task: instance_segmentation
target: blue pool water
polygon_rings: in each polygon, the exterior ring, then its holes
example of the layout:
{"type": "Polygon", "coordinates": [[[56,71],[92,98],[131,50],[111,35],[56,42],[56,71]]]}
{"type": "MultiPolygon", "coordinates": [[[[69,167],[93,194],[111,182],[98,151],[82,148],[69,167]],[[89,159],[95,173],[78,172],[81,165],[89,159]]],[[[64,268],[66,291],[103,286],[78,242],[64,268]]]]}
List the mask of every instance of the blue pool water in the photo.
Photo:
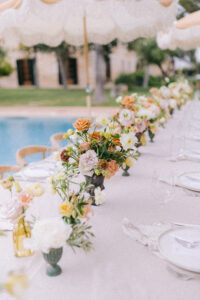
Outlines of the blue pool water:
{"type": "Polygon", "coordinates": [[[42,118],[13,118],[7,117],[5,118],[0,118],[0,165],[12,164],[16,164],[16,160],[15,156],[18,149],[29,145],[45,145],[50,146],[50,136],[55,133],[68,131],[67,130],[72,127],[72,123],[74,122],[74,119],[42,118]]]}

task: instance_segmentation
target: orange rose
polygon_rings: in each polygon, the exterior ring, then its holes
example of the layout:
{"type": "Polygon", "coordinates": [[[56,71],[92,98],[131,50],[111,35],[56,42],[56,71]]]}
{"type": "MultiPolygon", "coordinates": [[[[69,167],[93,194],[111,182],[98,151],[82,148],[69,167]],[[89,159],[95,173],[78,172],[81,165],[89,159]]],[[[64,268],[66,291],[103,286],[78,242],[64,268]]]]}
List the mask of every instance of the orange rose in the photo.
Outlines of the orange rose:
{"type": "Polygon", "coordinates": [[[100,132],[95,131],[95,132],[88,134],[89,138],[92,139],[96,140],[100,140],[100,132]]]}
{"type": "Polygon", "coordinates": [[[126,106],[127,108],[132,106],[134,103],[135,99],[133,97],[127,96],[122,100],[122,105],[126,106]]]}
{"type": "Polygon", "coordinates": [[[87,130],[90,126],[91,124],[91,120],[90,120],[86,118],[80,119],[82,118],[78,119],[77,119],[75,123],[73,123],[73,127],[79,131],[87,130]]]}
{"type": "Polygon", "coordinates": [[[110,160],[112,161],[108,162],[107,166],[106,171],[109,172],[109,173],[105,175],[106,180],[107,179],[111,179],[110,178],[115,175],[115,173],[119,170],[119,166],[116,162],[115,160],[110,160]]]}
{"type": "Polygon", "coordinates": [[[108,164],[108,162],[104,159],[100,159],[98,163],[98,168],[105,170],[107,168],[108,164]]]}

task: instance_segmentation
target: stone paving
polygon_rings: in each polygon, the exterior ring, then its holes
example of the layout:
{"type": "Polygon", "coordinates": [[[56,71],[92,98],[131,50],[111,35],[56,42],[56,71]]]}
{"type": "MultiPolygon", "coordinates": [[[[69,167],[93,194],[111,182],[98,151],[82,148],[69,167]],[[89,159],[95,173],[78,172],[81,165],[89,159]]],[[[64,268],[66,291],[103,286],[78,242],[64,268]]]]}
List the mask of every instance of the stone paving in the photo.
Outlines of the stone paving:
{"type": "MultiPolygon", "coordinates": [[[[87,117],[88,115],[88,111],[87,107],[32,107],[22,106],[19,106],[15,107],[0,107],[0,117],[62,117],[60,118],[67,117],[87,117]]],[[[118,111],[120,107],[92,107],[91,110],[92,117],[95,117],[102,114],[111,115],[118,111]]]]}

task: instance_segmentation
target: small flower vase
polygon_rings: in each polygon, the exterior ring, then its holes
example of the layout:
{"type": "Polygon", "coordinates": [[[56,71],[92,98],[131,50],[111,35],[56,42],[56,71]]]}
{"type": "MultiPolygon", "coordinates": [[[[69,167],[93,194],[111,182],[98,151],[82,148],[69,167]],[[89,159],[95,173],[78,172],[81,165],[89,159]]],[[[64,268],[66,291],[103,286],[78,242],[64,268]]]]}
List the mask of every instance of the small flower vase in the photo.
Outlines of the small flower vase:
{"type": "Polygon", "coordinates": [[[54,248],[50,249],[49,253],[43,253],[43,256],[45,260],[49,265],[46,270],[46,274],[51,277],[60,275],[62,272],[62,270],[60,266],[58,265],[57,264],[61,258],[62,256],[63,250],[62,246],[61,248],[54,249],[56,248],[54,248]]]}
{"type": "Polygon", "coordinates": [[[136,147],[138,148],[143,145],[142,144],[141,140],[142,134],[141,132],[137,132],[136,135],[136,136],[138,140],[137,144],[136,142],[136,147]]]}
{"type": "Polygon", "coordinates": [[[124,177],[130,176],[129,172],[127,171],[131,168],[128,166],[127,165],[125,169],[123,169],[123,171],[122,176],[126,176],[124,177]]]}
{"type": "Polygon", "coordinates": [[[146,144],[146,136],[144,132],[141,137],[141,142],[142,146],[146,146],[147,142],[146,144]]]}
{"type": "Polygon", "coordinates": [[[153,143],[154,141],[155,134],[150,130],[152,129],[148,129],[149,139],[150,137],[150,142],[153,143]]]}
{"type": "Polygon", "coordinates": [[[101,175],[92,174],[94,175],[92,177],[88,176],[85,176],[86,180],[91,182],[89,183],[94,186],[88,189],[88,193],[90,194],[92,201],[92,205],[96,206],[95,199],[95,188],[100,187],[102,191],[103,190],[105,189],[104,184],[104,177],[101,173],[101,175]]]}
{"type": "Polygon", "coordinates": [[[22,216],[14,226],[13,233],[14,255],[15,254],[16,257],[25,257],[30,256],[34,254],[34,251],[24,248],[24,244],[23,243],[26,238],[31,238],[31,233],[30,224],[26,221],[25,220],[25,216],[22,216]]]}
{"type": "Polygon", "coordinates": [[[174,109],[170,109],[169,112],[171,116],[173,115],[174,111],[174,109]]]}

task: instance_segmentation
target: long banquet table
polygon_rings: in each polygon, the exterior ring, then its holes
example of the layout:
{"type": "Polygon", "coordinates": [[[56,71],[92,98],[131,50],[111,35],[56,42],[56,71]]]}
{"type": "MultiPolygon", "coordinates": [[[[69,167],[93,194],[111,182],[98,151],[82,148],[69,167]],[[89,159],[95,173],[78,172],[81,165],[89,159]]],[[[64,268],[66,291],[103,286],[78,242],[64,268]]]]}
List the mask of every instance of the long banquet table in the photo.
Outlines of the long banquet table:
{"type": "MultiPolygon", "coordinates": [[[[180,111],[177,111],[173,118],[168,122],[165,129],[160,129],[154,144],[150,143],[141,150],[142,155],[131,170],[131,177],[122,177],[120,171],[115,177],[105,182],[107,201],[104,205],[94,208],[96,214],[90,219],[96,237],[94,241],[95,251],[87,254],[80,250],[75,253],[68,247],[64,247],[64,254],[60,262],[63,272],[60,276],[52,278],[45,275],[45,263],[39,254],[32,258],[18,259],[13,257],[12,242],[12,235],[10,234],[6,237],[0,237],[1,244],[0,251],[0,266],[3,274],[24,264],[31,275],[31,285],[25,297],[26,300],[121,300],[189,300],[200,300],[200,284],[198,280],[184,281],[177,278],[167,270],[165,261],[155,256],[145,247],[124,234],[122,227],[122,221],[125,216],[135,224],[151,224],[155,222],[179,222],[200,224],[200,197],[194,197],[184,192],[179,188],[175,188],[174,200],[162,205],[159,200],[154,196],[156,187],[152,178],[154,172],[160,170],[163,174],[179,173],[187,171],[200,171],[200,163],[186,160],[175,162],[171,162],[165,158],[169,155],[169,149],[172,135],[181,119],[185,117],[187,106],[180,111]]],[[[55,197],[48,192],[37,200],[43,213],[52,213],[52,206],[56,211],[57,203],[55,197]]],[[[191,140],[188,145],[200,150],[200,142],[195,142],[191,140]]],[[[12,299],[9,295],[1,294],[0,300],[12,299]]]]}

